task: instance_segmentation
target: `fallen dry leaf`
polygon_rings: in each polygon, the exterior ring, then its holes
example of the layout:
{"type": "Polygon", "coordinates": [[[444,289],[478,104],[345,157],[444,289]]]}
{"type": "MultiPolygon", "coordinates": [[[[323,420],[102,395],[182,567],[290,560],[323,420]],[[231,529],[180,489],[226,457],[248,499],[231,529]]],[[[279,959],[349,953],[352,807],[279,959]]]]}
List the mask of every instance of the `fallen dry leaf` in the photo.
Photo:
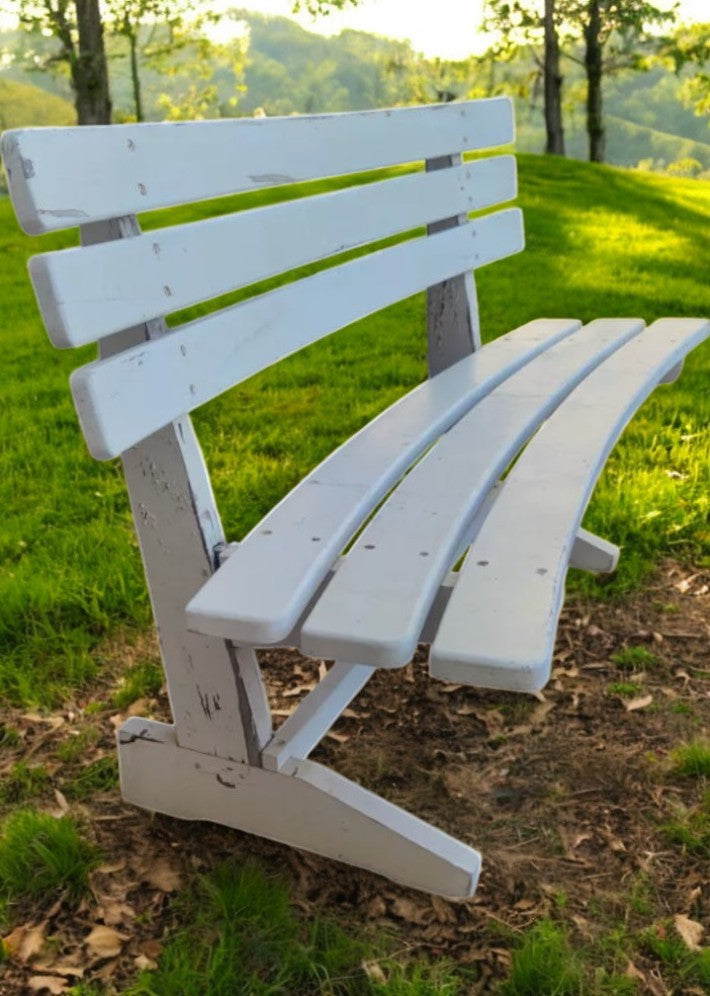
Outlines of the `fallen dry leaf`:
{"type": "Polygon", "coordinates": [[[90,950],[91,954],[99,958],[109,958],[117,955],[121,952],[123,941],[127,938],[111,927],[101,925],[97,925],[92,930],[85,940],[85,943],[90,950]]]}
{"type": "Polygon", "coordinates": [[[6,949],[20,962],[27,962],[40,952],[45,940],[44,936],[47,924],[46,920],[39,925],[25,924],[15,929],[4,941],[6,949]]]}
{"type": "Polygon", "coordinates": [[[688,948],[693,951],[700,950],[700,943],[704,930],[703,926],[699,923],[681,914],[674,915],[674,924],[676,930],[688,948]]]}
{"type": "Polygon", "coordinates": [[[388,910],[384,899],[377,894],[369,903],[367,907],[367,916],[370,918],[376,918],[384,916],[388,910]]]}
{"type": "Polygon", "coordinates": [[[172,892],[177,891],[181,888],[182,880],[180,873],[166,858],[158,858],[145,873],[144,880],[158,889],[164,892],[172,892]]]}
{"type": "Polygon", "coordinates": [[[157,967],[157,962],[143,954],[140,954],[134,958],[134,964],[138,970],[155,970],[157,967]]]}
{"type": "Polygon", "coordinates": [[[68,984],[66,979],[53,976],[34,976],[28,980],[27,985],[32,992],[48,992],[51,994],[61,994],[67,992],[67,988],[68,984]]]}
{"type": "Polygon", "coordinates": [[[362,969],[370,980],[376,983],[386,983],[387,980],[384,972],[379,964],[374,961],[369,962],[363,961],[361,965],[362,969]]]}
{"type": "Polygon", "coordinates": [[[99,866],[96,870],[99,874],[109,875],[122,870],[126,867],[127,863],[125,857],[112,863],[106,863],[99,866]]]}
{"type": "Polygon", "coordinates": [[[60,790],[55,788],[54,793],[55,799],[59,808],[61,811],[62,815],[67,813],[69,810],[69,805],[65,796],[60,790]]]}
{"type": "Polygon", "coordinates": [[[141,953],[152,959],[157,959],[163,950],[163,944],[156,938],[150,938],[140,943],[139,948],[141,953]]]}
{"type": "Polygon", "coordinates": [[[411,900],[403,896],[397,896],[392,899],[391,910],[394,915],[399,918],[414,923],[422,923],[426,918],[426,913],[421,907],[411,900]]]}
{"type": "Polygon", "coordinates": [[[132,920],[135,916],[135,909],[131,906],[120,900],[107,897],[101,899],[100,906],[100,915],[105,925],[116,926],[124,920],[132,920]]]}
{"type": "Polygon", "coordinates": [[[653,695],[649,693],[645,695],[636,697],[626,701],[624,703],[625,710],[630,712],[645,708],[653,702],[653,695]]]}
{"type": "Polygon", "coordinates": [[[3,950],[12,957],[15,956],[30,925],[22,925],[15,928],[7,935],[2,938],[3,950]]]}
{"type": "Polygon", "coordinates": [[[343,744],[347,742],[351,739],[350,735],[341,733],[331,730],[326,733],[326,738],[336,741],[338,743],[343,744]]]}
{"type": "Polygon", "coordinates": [[[457,917],[449,903],[439,896],[433,895],[431,900],[437,919],[440,923],[457,923],[457,917]]]}
{"type": "Polygon", "coordinates": [[[632,963],[634,962],[629,961],[625,973],[626,977],[639,980],[641,981],[645,981],[645,975],[632,963]]]}

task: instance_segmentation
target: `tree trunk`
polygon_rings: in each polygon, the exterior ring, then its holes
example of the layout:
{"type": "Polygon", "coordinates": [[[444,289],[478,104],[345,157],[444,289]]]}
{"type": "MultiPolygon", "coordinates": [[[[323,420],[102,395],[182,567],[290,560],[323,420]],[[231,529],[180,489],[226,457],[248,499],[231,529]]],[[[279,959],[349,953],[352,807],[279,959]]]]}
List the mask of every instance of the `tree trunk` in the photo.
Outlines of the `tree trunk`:
{"type": "Polygon", "coordinates": [[[103,39],[103,31],[98,0],[74,0],[77,18],[78,42],[78,56],[71,61],[72,83],[75,93],[75,105],[79,124],[108,124],[111,120],[111,103],[109,91],[108,74],[103,39]]]}
{"type": "Polygon", "coordinates": [[[589,160],[596,162],[603,162],[605,157],[605,133],[603,124],[602,101],[602,45],[600,40],[601,28],[600,0],[589,0],[588,9],[588,19],[584,27],[585,49],[585,65],[587,77],[587,129],[589,141],[589,160]]]}
{"type": "Polygon", "coordinates": [[[143,122],[144,118],[142,99],[141,83],[139,71],[137,51],[137,32],[129,34],[128,38],[130,50],[130,63],[136,121],[143,122]]]}
{"type": "Polygon", "coordinates": [[[560,52],[556,26],[554,20],[555,0],[545,0],[544,21],[545,38],[544,43],[544,109],[546,129],[546,153],[560,155],[565,155],[564,134],[562,119],[561,90],[563,80],[560,70],[560,52]]]}

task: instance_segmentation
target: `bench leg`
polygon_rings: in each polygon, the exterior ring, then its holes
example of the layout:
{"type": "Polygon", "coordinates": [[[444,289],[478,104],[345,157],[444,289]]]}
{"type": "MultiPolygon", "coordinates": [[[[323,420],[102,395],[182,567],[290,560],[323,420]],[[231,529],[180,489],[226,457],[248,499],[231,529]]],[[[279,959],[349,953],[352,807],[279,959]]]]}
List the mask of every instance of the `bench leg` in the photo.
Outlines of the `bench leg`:
{"type": "Polygon", "coordinates": [[[569,561],[570,566],[595,573],[610,573],[614,571],[617,565],[620,553],[619,547],[612,543],[580,527],[577,534],[569,561]]]}
{"type": "Polygon", "coordinates": [[[473,849],[325,767],[309,760],[296,760],[285,774],[204,754],[178,746],[173,725],[132,717],[119,729],[118,740],[122,794],[127,801],[145,809],[183,819],[212,821],[370,870],[407,886],[448,897],[469,897],[476,888],[481,856],[473,849]]]}

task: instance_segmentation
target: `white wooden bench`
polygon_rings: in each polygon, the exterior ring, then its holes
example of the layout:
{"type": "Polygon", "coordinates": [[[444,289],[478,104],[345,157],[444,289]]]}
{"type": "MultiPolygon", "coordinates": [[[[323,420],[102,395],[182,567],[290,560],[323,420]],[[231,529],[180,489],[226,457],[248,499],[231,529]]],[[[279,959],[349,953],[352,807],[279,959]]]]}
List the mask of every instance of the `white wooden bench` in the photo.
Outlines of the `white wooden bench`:
{"type": "Polygon", "coordinates": [[[462,152],[505,145],[514,139],[511,102],[496,100],[320,117],[6,131],[1,146],[17,216],[29,234],[80,226],[82,247],[36,255],[30,262],[31,276],[50,339],[60,348],[99,341],[99,359],[74,371],[71,388],[90,451],[99,460],[121,455],[158,629],[174,723],[131,718],[118,734],[122,792],[134,804],[182,818],[215,821],[361,866],[417,888],[462,897],[476,889],[478,852],[307,757],[376,669],[404,666],[420,640],[431,641],[430,671],[440,679],[499,689],[536,690],[546,684],[568,565],[608,572],[616,564],[617,547],[580,529],[582,514],[607,454],[630,416],[655,385],[678,375],[684,355],[709,333],[707,320],[660,320],[647,328],[637,319],[534,321],[481,348],[472,270],[523,249],[521,211],[509,208],[469,219],[469,214],[512,199],[516,193],[515,161],[508,154],[463,162],[462,152]],[[188,412],[263,368],[355,320],[428,287],[429,379],[374,420],[315,469],[239,544],[227,544],[188,412]],[[243,191],[413,162],[426,163],[426,170],[141,234],[136,213],[243,191]],[[275,733],[254,648],[271,645],[293,646],[337,663],[275,733]],[[170,329],[163,316],[299,266],[427,225],[427,231],[170,329]],[[451,569],[471,545],[462,568],[451,569]]]}

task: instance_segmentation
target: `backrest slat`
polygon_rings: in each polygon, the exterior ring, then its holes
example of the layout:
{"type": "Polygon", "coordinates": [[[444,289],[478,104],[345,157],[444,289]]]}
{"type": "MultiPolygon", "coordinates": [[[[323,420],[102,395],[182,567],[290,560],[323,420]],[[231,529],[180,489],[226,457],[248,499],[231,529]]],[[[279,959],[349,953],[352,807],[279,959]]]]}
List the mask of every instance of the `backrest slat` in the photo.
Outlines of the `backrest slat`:
{"type": "Polygon", "coordinates": [[[10,188],[17,216],[26,232],[34,234],[263,187],[369,170],[404,162],[420,161],[467,150],[489,148],[510,143],[514,137],[512,102],[508,98],[500,97],[471,102],[319,116],[270,119],[235,119],[184,124],[176,123],[84,127],[73,129],[29,129],[6,132],[2,139],[2,155],[10,175],[10,188]]]}
{"type": "Polygon", "coordinates": [[[277,360],[354,321],[450,277],[522,250],[524,242],[521,211],[509,209],[475,219],[468,224],[372,253],[187,324],[154,341],[143,343],[115,356],[82,367],[72,375],[72,392],[91,453],[100,460],[115,456],[181,414],[190,411],[277,360]]]}
{"type": "Polygon", "coordinates": [[[515,159],[510,155],[468,163],[452,169],[410,175],[197,222],[169,227],[131,238],[42,254],[31,259],[30,270],[45,324],[55,346],[79,346],[122,329],[217,296],[345,250],[450,216],[475,211],[516,197],[515,159]]]}

